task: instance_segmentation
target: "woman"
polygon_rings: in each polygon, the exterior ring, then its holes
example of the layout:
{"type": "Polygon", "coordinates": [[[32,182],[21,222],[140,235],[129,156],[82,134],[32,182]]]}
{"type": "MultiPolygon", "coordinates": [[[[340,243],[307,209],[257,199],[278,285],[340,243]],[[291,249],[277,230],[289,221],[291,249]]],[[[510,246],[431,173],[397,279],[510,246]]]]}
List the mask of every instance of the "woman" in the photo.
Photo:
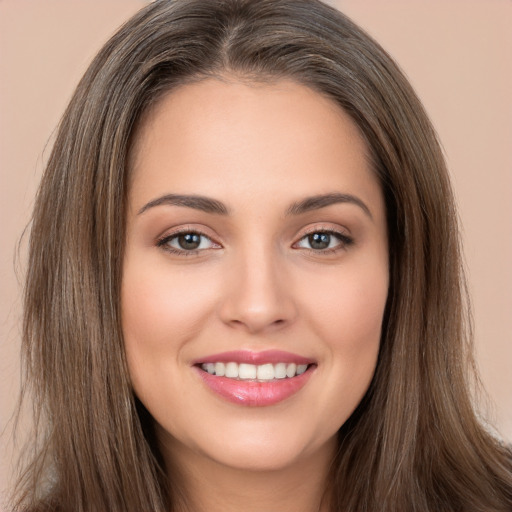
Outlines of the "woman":
{"type": "Polygon", "coordinates": [[[476,419],[468,391],[469,344],[455,211],[444,162],[432,127],[410,86],[385,52],[340,13],[316,1],[156,1],[131,19],[103,48],[83,78],[63,118],[35,206],[26,292],[24,336],[26,362],[43,438],[19,485],[17,506],[21,510],[367,510],[510,510],[512,505],[511,454],[488,435],[476,419]]]}

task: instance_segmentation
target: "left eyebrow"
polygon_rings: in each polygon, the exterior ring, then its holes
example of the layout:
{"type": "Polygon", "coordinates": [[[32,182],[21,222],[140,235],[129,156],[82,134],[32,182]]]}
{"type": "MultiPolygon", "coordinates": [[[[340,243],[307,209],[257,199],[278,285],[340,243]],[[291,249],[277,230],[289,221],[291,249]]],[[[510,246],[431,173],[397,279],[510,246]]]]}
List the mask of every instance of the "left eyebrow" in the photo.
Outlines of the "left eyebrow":
{"type": "Polygon", "coordinates": [[[350,194],[334,193],[330,193],[328,194],[318,195],[309,197],[294,203],[286,210],[286,215],[299,215],[314,210],[320,209],[334,204],[343,203],[353,204],[361,208],[368,217],[373,220],[373,217],[369,208],[361,199],[356,196],[350,194]]]}

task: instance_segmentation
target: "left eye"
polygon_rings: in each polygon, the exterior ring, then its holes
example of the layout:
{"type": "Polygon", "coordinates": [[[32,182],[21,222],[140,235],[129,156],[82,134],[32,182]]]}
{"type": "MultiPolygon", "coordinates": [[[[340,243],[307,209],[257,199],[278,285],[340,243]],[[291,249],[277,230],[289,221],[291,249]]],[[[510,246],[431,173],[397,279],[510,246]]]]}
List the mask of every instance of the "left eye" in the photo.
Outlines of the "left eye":
{"type": "Polygon", "coordinates": [[[185,232],[169,236],[160,241],[158,245],[165,247],[171,250],[180,251],[192,251],[212,248],[214,244],[207,236],[194,232],[185,232]]]}
{"type": "Polygon", "coordinates": [[[350,243],[350,240],[346,237],[340,234],[332,232],[320,231],[311,233],[301,239],[296,245],[297,247],[321,251],[328,249],[332,249],[346,245],[350,243]]]}

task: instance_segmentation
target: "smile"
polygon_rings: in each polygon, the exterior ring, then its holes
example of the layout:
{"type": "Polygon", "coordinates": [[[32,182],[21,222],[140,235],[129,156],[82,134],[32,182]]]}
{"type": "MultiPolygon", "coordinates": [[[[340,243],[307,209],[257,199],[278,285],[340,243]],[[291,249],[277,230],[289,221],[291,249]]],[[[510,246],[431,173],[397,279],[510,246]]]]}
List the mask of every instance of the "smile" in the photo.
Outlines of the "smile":
{"type": "Polygon", "coordinates": [[[235,362],[230,362],[226,363],[220,362],[214,363],[205,363],[201,365],[202,369],[212,375],[233,379],[242,380],[270,381],[276,379],[281,379],[292,378],[302,374],[307,370],[308,365],[304,364],[298,365],[294,363],[286,363],[282,362],[275,364],[268,363],[262,365],[258,365],[243,363],[239,364],[235,362]]]}
{"type": "Polygon", "coordinates": [[[247,406],[270,406],[283,401],[294,395],[304,387],[313,373],[317,366],[315,362],[300,356],[279,351],[252,352],[247,350],[213,355],[195,362],[194,367],[205,385],[218,396],[230,402],[247,406]]]}

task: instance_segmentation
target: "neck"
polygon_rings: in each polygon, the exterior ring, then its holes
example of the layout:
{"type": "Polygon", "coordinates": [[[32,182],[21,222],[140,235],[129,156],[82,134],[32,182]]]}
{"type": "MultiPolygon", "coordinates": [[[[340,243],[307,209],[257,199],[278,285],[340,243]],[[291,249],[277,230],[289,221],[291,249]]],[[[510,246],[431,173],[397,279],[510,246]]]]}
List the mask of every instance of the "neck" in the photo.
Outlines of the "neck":
{"type": "Polygon", "coordinates": [[[173,446],[172,461],[166,456],[166,462],[173,479],[172,486],[181,498],[177,511],[182,512],[259,512],[263,510],[267,512],[329,512],[329,497],[327,491],[330,466],[335,449],[335,439],[331,441],[312,455],[302,457],[289,467],[267,470],[242,469],[229,467],[182,447],[173,446]],[[174,472],[172,468],[180,468],[174,472]]]}

